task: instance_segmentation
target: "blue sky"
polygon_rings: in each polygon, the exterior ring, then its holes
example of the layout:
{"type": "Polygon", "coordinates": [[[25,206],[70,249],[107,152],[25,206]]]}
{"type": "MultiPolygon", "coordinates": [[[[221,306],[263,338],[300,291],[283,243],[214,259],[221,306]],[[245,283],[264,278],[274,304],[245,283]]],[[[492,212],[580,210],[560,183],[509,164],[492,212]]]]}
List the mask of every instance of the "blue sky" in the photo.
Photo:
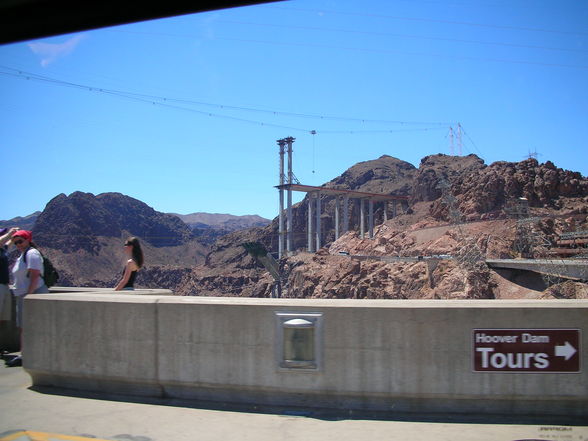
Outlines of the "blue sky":
{"type": "Polygon", "coordinates": [[[4,187],[0,219],[29,215],[61,192],[119,192],[138,199],[162,212],[256,214],[269,218],[277,216],[278,150],[276,139],[294,136],[294,173],[302,184],[322,185],[356,163],[388,154],[418,166],[422,157],[432,154],[477,154],[488,164],[497,161],[521,161],[534,152],[541,163],[550,160],[560,167],[588,174],[588,2],[572,0],[424,0],[358,1],[296,0],[162,19],[0,46],[0,113],[4,187]],[[456,135],[451,146],[450,126],[456,134],[458,122],[462,127],[461,146],[456,135]]]}

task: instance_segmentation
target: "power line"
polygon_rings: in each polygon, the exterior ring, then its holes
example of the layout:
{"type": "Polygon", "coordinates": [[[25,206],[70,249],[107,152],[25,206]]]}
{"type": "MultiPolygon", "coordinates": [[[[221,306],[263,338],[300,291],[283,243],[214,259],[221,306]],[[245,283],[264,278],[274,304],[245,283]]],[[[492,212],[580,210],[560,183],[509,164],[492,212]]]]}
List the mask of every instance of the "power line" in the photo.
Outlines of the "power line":
{"type": "Polygon", "coordinates": [[[187,104],[212,106],[224,109],[266,113],[276,116],[285,116],[327,120],[335,120],[351,122],[410,125],[428,125],[437,127],[412,129],[376,130],[331,130],[319,131],[323,133],[389,133],[407,131],[421,131],[444,128],[448,123],[442,122],[425,122],[405,121],[375,120],[322,115],[316,115],[266,110],[217,104],[207,103],[191,100],[170,98],[124,91],[95,87],[48,77],[0,65],[0,68],[8,70],[13,72],[0,72],[1,75],[12,76],[20,79],[33,80],[66,87],[76,88],[91,92],[100,93],[168,108],[192,112],[211,117],[222,118],[271,127],[287,129],[302,132],[319,133],[317,130],[283,125],[209,112],[176,105],[171,103],[177,102],[187,104]]]}
{"type": "MultiPolygon", "coordinates": [[[[414,128],[412,129],[393,129],[385,130],[387,129],[377,130],[324,130],[320,131],[321,134],[338,134],[373,133],[385,133],[408,132],[422,132],[434,130],[444,130],[447,128],[444,126],[442,127],[414,128]]],[[[316,133],[319,133],[317,130],[316,133]]]]}
{"type": "Polygon", "coordinates": [[[319,13],[325,13],[345,15],[371,17],[407,21],[417,21],[431,23],[437,23],[478,27],[483,27],[497,29],[515,30],[520,31],[534,32],[551,33],[571,35],[588,35],[588,32],[570,31],[563,31],[550,29],[527,27],[522,27],[480,23],[448,20],[408,17],[386,15],[362,12],[346,12],[333,10],[319,9],[312,9],[287,7],[272,5],[264,7],[274,9],[278,9],[295,11],[319,13]]]}
{"type": "Polygon", "coordinates": [[[360,47],[348,47],[332,45],[305,43],[279,42],[274,41],[218,37],[214,37],[219,40],[234,41],[266,44],[275,45],[308,47],[343,50],[349,50],[361,52],[385,53],[400,54],[416,56],[428,56],[457,59],[479,61],[484,61],[519,64],[569,68],[582,69],[588,69],[588,65],[575,65],[555,63],[538,62],[509,59],[476,57],[446,54],[440,54],[421,52],[410,52],[386,49],[379,49],[360,47]]]}
{"type": "MultiPolygon", "coordinates": [[[[256,43],[276,45],[320,48],[342,50],[349,50],[363,52],[404,54],[409,55],[447,58],[477,61],[482,61],[543,66],[580,69],[588,69],[588,65],[578,65],[558,63],[536,62],[512,59],[492,58],[488,58],[447,54],[440,54],[421,52],[419,53],[385,49],[378,49],[362,47],[352,47],[306,43],[284,42],[223,37],[214,36],[216,40],[234,41],[250,43],[256,43]]],[[[381,33],[382,35],[399,36],[414,38],[482,44],[538,49],[556,51],[564,51],[584,53],[588,51],[579,49],[573,49],[557,48],[529,45],[520,45],[508,43],[501,43],[466,40],[443,38],[381,33]]],[[[112,30],[112,32],[133,33],[141,34],[164,35],[176,37],[197,38],[194,36],[175,34],[112,30]]],[[[355,32],[364,33],[364,31],[351,31],[337,30],[343,32],[355,32]]],[[[281,28],[289,26],[275,25],[281,28]]],[[[267,26],[275,26],[268,23],[267,26]]]]}
{"type": "Polygon", "coordinates": [[[466,135],[466,136],[474,147],[478,152],[481,156],[483,156],[482,152],[480,150],[474,142],[472,138],[469,135],[463,128],[463,126],[461,126],[461,129],[462,133],[466,135]]]}
{"type": "Polygon", "coordinates": [[[367,35],[410,38],[430,40],[477,44],[502,46],[507,47],[514,47],[530,49],[587,53],[588,50],[578,49],[559,48],[542,46],[518,44],[514,43],[505,43],[485,41],[460,39],[453,38],[435,37],[397,33],[366,31],[337,28],[330,28],[306,26],[286,25],[282,24],[264,23],[257,23],[244,21],[226,20],[218,20],[217,23],[240,24],[245,25],[271,27],[296,29],[334,32],[349,33],[367,35]]]}

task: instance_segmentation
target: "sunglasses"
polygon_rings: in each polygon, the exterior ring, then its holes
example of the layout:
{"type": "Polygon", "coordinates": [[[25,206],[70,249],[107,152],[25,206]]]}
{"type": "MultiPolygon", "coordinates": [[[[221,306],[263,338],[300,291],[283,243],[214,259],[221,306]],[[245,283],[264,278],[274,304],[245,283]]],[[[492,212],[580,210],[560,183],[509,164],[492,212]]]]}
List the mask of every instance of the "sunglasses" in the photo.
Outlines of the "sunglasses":
{"type": "Polygon", "coordinates": [[[132,246],[132,244],[130,243],[126,243],[124,244],[125,248],[127,246],[132,246]]]}
{"type": "Polygon", "coordinates": [[[19,245],[25,242],[23,241],[25,240],[16,240],[12,242],[16,245],[19,245]]]}

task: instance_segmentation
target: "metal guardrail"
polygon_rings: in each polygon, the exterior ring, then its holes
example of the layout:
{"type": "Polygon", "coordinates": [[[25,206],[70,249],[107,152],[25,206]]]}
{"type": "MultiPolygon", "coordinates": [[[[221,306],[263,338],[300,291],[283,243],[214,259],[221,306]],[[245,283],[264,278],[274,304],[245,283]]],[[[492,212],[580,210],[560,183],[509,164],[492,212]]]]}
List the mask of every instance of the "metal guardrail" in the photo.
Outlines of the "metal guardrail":
{"type": "Polygon", "coordinates": [[[359,260],[371,260],[382,261],[391,263],[396,262],[410,262],[433,261],[448,260],[452,260],[455,258],[450,255],[422,256],[382,256],[360,255],[355,255],[339,254],[342,255],[346,255],[352,259],[359,260]]]}

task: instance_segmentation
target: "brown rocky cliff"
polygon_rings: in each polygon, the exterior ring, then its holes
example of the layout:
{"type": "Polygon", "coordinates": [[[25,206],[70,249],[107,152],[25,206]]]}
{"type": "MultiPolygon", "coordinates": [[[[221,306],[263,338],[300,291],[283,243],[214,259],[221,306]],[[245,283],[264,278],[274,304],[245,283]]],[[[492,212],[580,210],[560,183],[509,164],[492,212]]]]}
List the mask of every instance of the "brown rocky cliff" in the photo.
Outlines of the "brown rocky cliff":
{"type": "Polygon", "coordinates": [[[463,215],[465,219],[471,220],[485,218],[485,214],[491,213],[503,215],[507,203],[518,198],[526,198],[530,207],[543,208],[557,210],[564,207],[566,202],[576,203],[580,210],[584,209],[588,202],[588,180],[579,173],[558,168],[549,161],[541,165],[534,158],[516,163],[496,162],[487,167],[475,154],[459,159],[442,155],[435,155],[423,158],[415,181],[412,202],[434,201],[430,213],[437,219],[448,219],[448,207],[441,198],[442,194],[440,187],[441,179],[449,181],[451,194],[456,198],[456,207],[463,215]]]}
{"type": "Polygon", "coordinates": [[[422,159],[414,180],[411,201],[412,204],[424,201],[434,201],[441,197],[442,193],[439,185],[443,179],[451,183],[464,174],[476,176],[480,171],[486,167],[481,159],[474,154],[463,157],[439,154],[428,156],[422,159]]]}

